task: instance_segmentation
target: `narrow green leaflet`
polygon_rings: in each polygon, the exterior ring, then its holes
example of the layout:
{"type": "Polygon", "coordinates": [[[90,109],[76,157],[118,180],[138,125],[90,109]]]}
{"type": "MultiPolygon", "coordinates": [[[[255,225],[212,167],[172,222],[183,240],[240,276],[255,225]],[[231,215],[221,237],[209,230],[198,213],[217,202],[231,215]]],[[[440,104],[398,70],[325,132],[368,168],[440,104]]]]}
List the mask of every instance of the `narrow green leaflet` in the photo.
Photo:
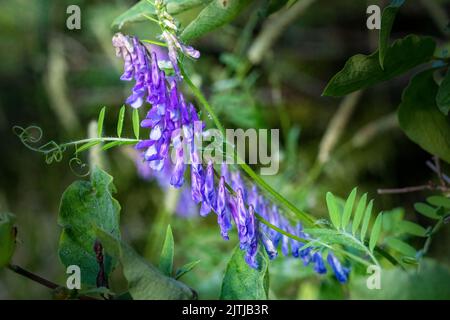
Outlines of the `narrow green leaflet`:
{"type": "Polygon", "coordinates": [[[146,261],[140,256],[128,245],[104,230],[98,229],[96,231],[97,236],[100,240],[109,254],[121,262],[123,269],[123,273],[128,282],[128,287],[129,293],[134,300],[180,300],[195,299],[196,295],[194,291],[181,282],[166,276],[160,272],[157,268],[146,261]]]}
{"type": "Polygon", "coordinates": [[[378,215],[372,228],[372,230],[369,242],[369,248],[372,253],[377,243],[381,232],[382,222],[382,213],[378,214],[378,215]]]}
{"type": "Polygon", "coordinates": [[[248,300],[263,300],[268,299],[269,277],[268,267],[269,265],[267,256],[264,250],[259,250],[258,253],[257,259],[259,266],[258,270],[252,268],[248,266],[244,259],[245,253],[237,246],[234,250],[231,258],[227,266],[222,284],[221,294],[220,299],[225,300],[239,300],[243,299],[248,300]]]}
{"type": "Polygon", "coordinates": [[[119,113],[117,127],[117,137],[121,137],[122,132],[123,130],[123,126],[125,114],[125,105],[123,105],[120,110],[119,113]]]}
{"type": "Polygon", "coordinates": [[[326,201],[331,221],[337,230],[340,226],[341,215],[334,196],[331,192],[327,192],[326,197],[326,201]]]}
{"type": "Polygon", "coordinates": [[[98,137],[100,137],[102,136],[103,126],[105,115],[106,107],[103,107],[100,112],[98,118],[97,124],[97,128],[98,132],[97,133],[98,137]]]}
{"type": "Polygon", "coordinates": [[[438,109],[436,105],[435,97],[437,93],[438,87],[433,78],[434,69],[428,69],[418,74],[411,80],[409,86],[403,91],[402,101],[399,107],[398,114],[399,123],[401,128],[411,140],[430,153],[439,157],[450,164],[450,118],[443,115],[438,109]]]}
{"type": "Polygon", "coordinates": [[[384,69],[384,61],[387,51],[389,47],[389,41],[392,28],[396,15],[400,8],[403,4],[405,0],[393,0],[390,5],[383,10],[381,22],[381,29],[379,33],[379,62],[382,69],[384,69]]]}
{"type": "Polygon", "coordinates": [[[365,239],[365,238],[368,228],[372,212],[373,204],[373,200],[371,200],[368,205],[365,211],[362,228],[361,227],[360,238],[363,243],[365,239]]]}
{"type": "Polygon", "coordinates": [[[80,153],[87,150],[92,147],[98,144],[100,144],[101,141],[90,141],[92,142],[88,142],[82,145],[78,148],[76,150],[77,153],[80,153]]]}
{"type": "Polygon", "coordinates": [[[160,257],[159,268],[162,273],[168,276],[172,275],[173,266],[174,248],[174,241],[171,227],[172,226],[168,225],[165,239],[160,257]]]}
{"type": "Polygon", "coordinates": [[[107,150],[117,146],[128,145],[133,145],[137,142],[131,141],[112,141],[106,144],[102,147],[102,150],[106,151],[107,150]]]}
{"type": "Polygon", "coordinates": [[[350,234],[335,230],[331,229],[321,228],[305,228],[304,232],[310,235],[318,240],[318,246],[320,246],[320,243],[325,243],[331,245],[337,244],[353,248],[358,250],[365,251],[367,250],[365,246],[359,241],[355,238],[350,235],[350,234]]]}
{"type": "Polygon", "coordinates": [[[358,204],[354,217],[352,224],[352,234],[355,235],[356,235],[363,217],[365,211],[367,198],[367,193],[365,193],[361,198],[358,203],[358,204]]]}
{"type": "Polygon", "coordinates": [[[437,209],[427,204],[423,203],[415,203],[414,206],[415,210],[421,214],[429,218],[437,220],[441,218],[440,217],[437,213],[437,209]]]}
{"type": "Polygon", "coordinates": [[[443,114],[447,116],[449,114],[450,108],[450,70],[449,70],[446,75],[444,79],[440,85],[436,97],[436,102],[439,109],[443,114]]]}
{"type": "Polygon", "coordinates": [[[212,0],[199,14],[183,31],[181,35],[182,40],[186,42],[202,36],[207,33],[235,19],[252,0],[229,0],[225,1],[221,0],[212,0]]]}
{"type": "Polygon", "coordinates": [[[139,115],[139,111],[138,109],[134,109],[132,115],[132,117],[133,131],[136,139],[139,139],[140,124],[139,115]]]}
{"type": "Polygon", "coordinates": [[[416,255],[416,251],[413,247],[401,240],[396,238],[391,237],[386,239],[385,238],[385,243],[391,248],[396,251],[397,251],[402,254],[409,257],[413,257],[416,255]]]}
{"type": "Polygon", "coordinates": [[[449,209],[450,209],[450,198],[449,198],[442,196],[431,196],[427,198],[427,202],[437,207],[443,207],[449,209]]]}
{"type": "MultiPolygon", "coordinates": [[[[81,268],[81,280],[83,284],[96,286],[96,279],[99,269],[96,259],[93,247],[96,240],[95,227],[102,228],[118,238],[120,237],[119,225],[120,205],[112,196],[114,188],[112,182],[113,178],[103,170],[95,167],[92,172],[90,181],[81,180],[73,182],[63,193],[60,206],[58,222],[63,228],[59,243],[59,256],[64,266],[77,265],[81,268]]],[[[115,265],[115,261],[110,256],[106,255],[105,260],[105,272],[108,277],[115,265]]]]}
{"type": "Polygon", "coordinates": [[[175,278],[176,279],[178,279],[184,275],[192,270],[200,261],[201,260],[197,260],[192,262],[191,262],[184,265],[176,271],[175,278]]]}
{"type": "Polygon", "coordinates": [[[396,77],[419,65],[429,61],[432,57],[435,50],[436,45],[433,38],[410,35],[402,39],[396,41],[388,49],[384,61],[384,70],[380,67],[378,51],[368,56],[360,54],[351,57],[346,63],[343,69],[336,74],[330,81],[323,92],[323,96],[342,96],[350,93],[396,77]]]}
{"type": "Polygon", "coordinates": [[[6,266],[10,261],[13,255],[15,249],[16,235],[16,231],[14,225],[15,218],[12,214],[4,213],[0,215],[0,268],[6,266]]]}
{"type": "MultiPolygon", "coordinates": [[[[147,0],[141,0],[132,7],[116,18],[114,20],[112,24],[112,28],[121,29],[125,25],[131,23],[146,20],[145,15],[155,15],[155,10],[153,5],[147,0]]],[[[167,9],[169,13],[175,15],[191,9],[196,7],[204,5],[210,2],[212,0],[166,0],[165,2],[167,5],[167,9]]]]}
{"type": "Polygon", "coordinates": [[[398,231],[412,235],[420,237],[425,237],[427,233],[426,229],[419,225],[415,223],[408,221],[403,220],[405,221],[400,221],[397,225],[398,231]]]}
{"type": "Polygon", "coordinates": [[[342,228],[344,231],[350,221],[357,192],[357,188],[355,187],[351,192],[345,203],[342,219],[342,228]]]}

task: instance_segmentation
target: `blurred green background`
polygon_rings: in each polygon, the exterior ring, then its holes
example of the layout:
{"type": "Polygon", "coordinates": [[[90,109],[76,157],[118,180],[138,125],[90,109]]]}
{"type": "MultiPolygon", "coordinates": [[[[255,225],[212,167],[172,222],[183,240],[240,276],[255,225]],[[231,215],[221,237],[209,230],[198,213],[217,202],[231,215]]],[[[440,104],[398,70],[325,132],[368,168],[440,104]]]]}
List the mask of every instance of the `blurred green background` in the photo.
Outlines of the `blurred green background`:
{"type": "MultiPolygon", "coordinates": [[[[426,226],[430,223],[413,212],[413,204],[424,199],[430,192],[411,193],[402,195],[377,195],[377,189],[425,184],[436,176],[424,165],[431,157],[408,139],[398,127],[394,113],[409,79],[407,75],[365,91],[351,101],[321,97],[321,92],[328,81],[352,54],[372,52],[376,48],[378,32],[366,29],[366,9],[368,4],[386,5],[387,1],[317,0],[295,15],[252,65],[245,62],[249,51],[264,28],[261,8],[268,5],[263,1],[255,2],[232,23],[194,42],[203,56],[189,68],[228,127],[279,128],[282,142],[280,174],[266,179],[294,203],[319,217],[326,214],[324,195],[327,190],[344,197],[355,186],[374,197],[377,211],[403,207],[408,218],[426,226]],[[330,136],[338,138],[335,147],[328,152],[324,137],[340,109],[343,123],[341,134],[334,130],[330,136]],[[319,151],[325,165],[316,165],[319,151]]],[[[0,128],[2,152],[0,159],[0,210],[16,214],[19,240],[13,262],[58,283],[65,283],[65,271],[57,256],[58,238],[61,230],[57,223],[59,200],[66,187],[78,178],[69,168],[70,153],[66,153],[62,162],[47,165],[41,155],[26,149],[12,131],[12,126],[38,125],[44,130],[43,140],[67,141],[86,138],[89,121],[96,119],[101,106],[107,106],[105,130],[113,135],[118,111],[129,91],[129,86],[119,80],[123,62],[115,56],[111,41],[114,31],[110,27],[112,20],[132,5],[133,1],[16,0],[0,2],[0,128]],[[75,3],[81,7],[81,30],[66,30],[66,7],[75,3]]],[[[163,191],[155,181],[145,181],[137,175],[131,149],[124,147],[107,151],[104,155],[105,168],[113,177],[118,191],[116,197],[122,205],[121,222],[123,237],[150,261],[156,262],[167,223],[172,224],[175,240],[175,266],[180,266],[192,260],[201,260],[200,264],[182,279],[198,291],[200,299],[218,298],[226,263],[237,240],[233,232],[229,243],[222,240],[214,217],[179,217],[169,210],[170,193],[163,191]]],[[[271,264],[271,294],[273,298],[354,298],[352,285],[340,286],[329,277],[317,277],[297,260],[281,258],[271,264]]],[[[448,38],[442,16],[449,13],[450,1],[426,1],[412,0],[402,8],[394,25],[393,37],[398,38],[410,33],[433,35],[441,46],[448,46],[448,38]]],[[[0,270],[0,299],[51,299],[50,291],[7,270],[0,270]]],[[[450,231],[447,226],[434,238],[429,256],[440,262],[442,271],[448,275],[450,231]]],[[[156,40],[157,29],[148,21],[124,27],[122,32],[156,40]]],[[[176,18],[185,26],[199,11],[194,9],[176,18]]],[[[126,284],[117,271],[112,291],[120,292],[126,284]]],[[[448,277],[431,285],[450,287],[448,277]]],[[[124,131],[132,134],[129,120],[124,131]]],[[[417,247],[424,245],[419,239],[417,247]]]]}

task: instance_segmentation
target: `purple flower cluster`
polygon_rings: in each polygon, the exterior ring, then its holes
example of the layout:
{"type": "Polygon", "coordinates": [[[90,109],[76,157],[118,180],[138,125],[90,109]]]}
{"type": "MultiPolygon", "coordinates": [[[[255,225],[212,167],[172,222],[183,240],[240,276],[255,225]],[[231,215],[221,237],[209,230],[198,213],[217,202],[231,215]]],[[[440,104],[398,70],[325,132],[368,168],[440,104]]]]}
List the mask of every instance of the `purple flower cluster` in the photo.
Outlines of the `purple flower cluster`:
{"type": "MultiPolygon", "coordinates": [[[[259,244],[262,244],[271,260],[277,256],[277,249],[280,245],[283,254],[301,258],[306,266],[312,262],[315,271],[321,274],[327,271],[322,255],[318,248],[310,247],[302,249],[303,244],[278,232],[259,222],[254,214],[257,213],[272,224],[289,233],[305,239],[311,238],[303,232],[301,225],[291,226],[275,205],[271,205],[258,191],[256,187],[247,188],[238,171],[229,172],[226,164],[222,165],[219,179],[215,179],[216,172],[211,161],[204,168],[195,141],[197,136],[202,134],[203,126],[194,125],[200,123],[194,105],[185,102],[183,95],[177,90],[177,81],[182,80],[177,74],[176,57],[169,57],[176,72],[174,77],[166,76],[164,71],[160,70],[155,52],[140,42],[137,38],[125,36],[119,33],[114,36],[113,41],[117,55],[122,57],[125,62],[122,80],[135,81],[131,96],[126,100],[132,107],[139,108],[145,101],[153,106],[141,124],[143,128],[150,129],[149,138],[138,143],[135,148],[140,150],[145,163],[155,172],[164,172],[163,176],[173,186],[179,188],[184,185],[186,164],[185,157],[189,156],[190,161],[191,199],[195,204],[201,204],[200,215],[205,216],[215,211],[222,236],[227,241],[233,220],[237,230],[241,250],[245,251],[245,260],[253,269],[258,267],[257,253],[259,244]],[[167,164],[171,145],[175,154],[174,165],[167,164]],[[189,146],[188,156],[186,149],[182,146],[189,146]]],[[[330,252],[326,260],[340,282],[346,282],[349,270],[341,265],[337,258],[330,252]]],[[[194,49],[180,45],[179,50],[187,50],[193,58],[199,56],[194,49]]]]}

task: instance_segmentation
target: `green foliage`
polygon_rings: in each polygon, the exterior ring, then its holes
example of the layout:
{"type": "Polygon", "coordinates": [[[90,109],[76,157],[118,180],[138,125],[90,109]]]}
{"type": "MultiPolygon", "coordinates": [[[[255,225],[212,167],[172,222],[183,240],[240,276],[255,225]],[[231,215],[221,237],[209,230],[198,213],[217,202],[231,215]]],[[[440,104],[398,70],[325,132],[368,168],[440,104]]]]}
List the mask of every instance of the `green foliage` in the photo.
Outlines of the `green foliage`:
{"type": "Polygon", "coordinates": [[[443,114],[447,116],[449,112],[450,108],[450,69],[445,76],[444,80],[442,82],[439,87],[438,92],[436,96],[436,102],[439,109],[443,114]]]}
{"type": "Polygon", "coordinates": [[[413,68],[428,61],[432,58],[436,46],[433,38],[413,35],[410,35],[402,39],[395,41],[387,50],[383,65],[385,69],[381,69],[378,51],[368,56],[360,54],[351,57],[346,63],[343,69],[332,78],[324,90],[323,95],[328,96],[342,96],[347,94],[393,78],[404,73],[413,68]]]}
{"type": "MultiPolygon", "coordinates": [[[[131,23],[145,20],[147,15],[155,15],[155,9],[153,5],[147,0],[141,0],[132,7],[126,11],[116,18],[114,20],[112,24],[113,28],[121,29],[125,25],[131,23]]],[[[175,15],[194,8],[205,5],[212,0],[166,0],[165,2],[167,5],[167,9],[169,13],[175,15]]]]}
{"type": "Polygon", "coordinates": [[[193,261],[184,265],[178,269],[177,270],[175,274],[175,279],[177,279],[177,280],[184,275],[192,270],[200,261],[201,260],[195,260],[197,261],[193,261]]]}
{"type": "Polygon", "coordinates": [[[168,225],[166,233],[166,235],[161,254],[160,258],[159,267],[160,271],[167,276],[171,276],[173,271],[174,246],[174,241],[171,227],[172,226],[168,225]]]}
{"type": "Polygon", "coordinates": [[[350,285],[350,295],[351,299],[367,299],[371,300],[375,299],[398,300],[435,299],[450,299],[450,286],[446,285],[450,282],[450,272],[449,268],[434,261],[429,259],[424,259],[421,263],[418,269],[413,269],[406,271],[398,267],[393,269],[383,269],[381,276],[381,286],[380,290],[372,290],[368,289],[366,283],[367,279],[367,275],[358,278],[352,281],[350,285]]]}
{"type": "Polygon", "coordinates": [[[430,153],[438,156],[450,164],[450,119],[442,114],[437,108],[435,98],[437,93],[438,87],[433,78],[434,69],[430,69],[424,71],[413,77],[410,83],[403,93],[402,100],[398,111],[398,115],[400,126],[409,138],[430,153]]]}
{"type": "Polygon", "coordinates": [[[189,41],[199,37],[235,19],[252,0],[230,0],[226,1],[218,0],[212,0],[186,28],[182,31],[181,37],[183,41],[189,41]]]}
{"type": "Polygon", "coordinates": [[[445,218],[450,215],[450,198],[442,196],[432,196],[427,198],[428,203],[415,203],[414,207],[416,211],[425,216],[431,219],[436,220],[441,220],[445,218]]]}
{"type": "MultiPolygon", "coordinates": [[[[93,247],[96,240],[95,228],[101,228],[107,231],[117,238],[120,238],[119,222],[120,206],[118,202],[111,196],[114,189],[112,182],[113,178],[108,174],[96,166],[92,171],[90,181],[79,180],[71,184],[65,191],[62,196],[59,213],[58,223],[63,229],[59,243],[59,256],[62,262],[66,267],[70,265],[78,265],[81,270],[81,280],[84,284],[96,286],[96,279],[99,269],[93,247]]],[[[116,261],[107,255],[104,260],[106,277],[110,274],[114,268],[116,261]]]]}
{"type": "Polygon", "coordinates": [[[123,273],[128,282],[128,287],[129,293],[134,300],[179,300],[196,299],[196,294],[191,289],[181,282],[166,276],[162,273],[154,266],[147,262],[141,257],[129,246],[109,233],[103,230],[97,228],[96,233],[108,253],[120,262],[123,268],[123,273]]]}
{"type": "Polygon", "coordinates": [[[132,117],[133,131],[136,139],[139,139],[140,124],[139,115],[139,111],[138,109],[134,109],[132,115],[132,117]]]}
{"type": "Polygon", "coordinates": [[[327,192],[326,197],[326,201],[331,221],[336,229],[340,227],[341,214],[340,213],[334,196],[331,192],[327,192]]]}
{"type": "Polygon", "coordinates": [[[0,216],[0,268],[6,266],[10,261],[13,255],[15,249],[16,237],[16,230],[14,226],[15,217],[11,214],[6,213],[2,213],[0,216]]]}
{"type": "Polygon", "coordinates": [[[369,248],[372,253],[379,239],[381,231],[382,223],[382,217],[383,217],[382,213],[378,214],[378,215],[372,228],[372,230],[369,242],[369,248]]]}
{"type": "Polygon", "coordinates": [[[397,13],[404,2],[404,0],[393,0],[390,5],[383,10],[381,22],[381,29],[379,35],[379,62],[382,69],[384,70],[384,61],[387,51],[389,47],[389,41],[390,35],[395,18],[397,13]]]}
{"type": "Polygon", "coordinates": [[[102,107],[101,111],[100,111],[97,123],[97,136],[100,137],[102,136],[104,120],[105,116],[106,107],[102,107]]]}
{"type": "Polygon", "coordinates": [[[220,299],[227,300],[241,299],[252,300],[264,300],[268,298],[269,282],[269,274],[268,270],[269,266],[268,258],[264,250],[258,250],[257,259],[259,266],[258,270],[249,267],[245,261],[244,258],[245,253],[237,246],[234,250],[231,258],[227,266],[223,280],[220,299]]]}
{"type": "Polygon", "coordinates": [[[119,113],[117,125],[117,137],[121,137],[122,132],[123,130],[123,126],[125,115],[125,105],[123,105],[120,110],[119,113]]]}

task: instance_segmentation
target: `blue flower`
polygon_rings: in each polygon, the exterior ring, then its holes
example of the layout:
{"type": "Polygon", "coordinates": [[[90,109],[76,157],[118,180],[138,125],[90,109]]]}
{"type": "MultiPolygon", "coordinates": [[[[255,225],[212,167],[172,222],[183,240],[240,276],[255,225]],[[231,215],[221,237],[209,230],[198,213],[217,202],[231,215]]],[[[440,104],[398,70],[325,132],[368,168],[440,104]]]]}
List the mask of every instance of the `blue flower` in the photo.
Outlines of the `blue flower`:
{"type": "Polygon", "coordinates": [[[342,266],[338,259],[331,253],[329,253],[327,257],[328,264],[329,264],[333,271],[337,280],[341,283],[343,283],[347,282],[350,271],[348,268],[342,266]]]}

